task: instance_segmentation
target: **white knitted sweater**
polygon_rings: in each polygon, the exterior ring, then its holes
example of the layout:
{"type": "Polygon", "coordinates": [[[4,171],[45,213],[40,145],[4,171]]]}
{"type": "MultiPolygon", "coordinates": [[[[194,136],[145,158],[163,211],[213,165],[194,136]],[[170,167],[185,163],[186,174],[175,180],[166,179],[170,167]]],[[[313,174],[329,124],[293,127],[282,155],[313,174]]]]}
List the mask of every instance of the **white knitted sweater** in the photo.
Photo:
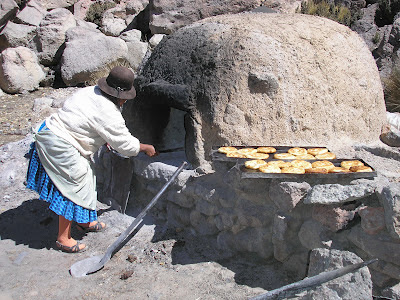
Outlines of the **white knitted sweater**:
{"type": "Polygon", "coordinates": [[[102,95],[98,86],[92,86],[81,89],[65,101],[63,107],[46,119],[46,125],[53,133],[69,142],[79,150],[81,154],[87,158],[99,149],[99,147],[107,142],[113,148],[121,154],[127,156],[135,156],[139,153],[140,147],[140,143],[138,139],[131,135],[126,125],[121,113],[115,104],[102,95]]]}

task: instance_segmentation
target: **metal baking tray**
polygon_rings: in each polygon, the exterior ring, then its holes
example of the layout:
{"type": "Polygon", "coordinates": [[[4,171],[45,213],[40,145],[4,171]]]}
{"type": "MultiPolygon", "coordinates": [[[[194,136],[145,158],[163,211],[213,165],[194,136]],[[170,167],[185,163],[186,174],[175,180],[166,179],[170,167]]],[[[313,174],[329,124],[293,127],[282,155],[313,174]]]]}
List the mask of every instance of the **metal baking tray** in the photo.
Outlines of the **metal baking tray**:
{"type": "MultiPolygon", "coordinates": [[[[212,151],[212,160],[215,161],[228,163],[236,166],[241,171],[241,178],[298,178],[296,179],[305,178],[311,178],[318,179],[316,178],[336,179],[334,178],[342,179],[347,178],[352,179],[377,177],[377,172],[371,166],[361,159],[357,158],[345,159],[335,159],[327,160],[332,162],[336,166],[340,166],[341,161],[358,160],[364,163],[365,166],[371,167],[372,172],[362,172],[340,173],[329,173],[325,174],[313,173],[300,174],[282,173],[263,173],[259,171],[246,168],[243,163],[251,158],[234,158],[226,157],[226,155],[218,152],[218,147],[213,147],[212,151]]],[[[289,149],[295,146],[271,146],[277,150],[276,153],[286,153],[289,149]]],[[[244,148],[257,148],[262,146],[232,146],[239,149],[244,148]]],[[[323,148],[323,146],[297,146],[295,147],[307,148],[323,148]]],[[[272,154],[265,161],[279,160],[273,158],[272,154]]],[[[294,159],[278,159],[285,161],[290,161],[294,159]]],[[[304,160],[312,163],[318,160],[304,160]]]]}

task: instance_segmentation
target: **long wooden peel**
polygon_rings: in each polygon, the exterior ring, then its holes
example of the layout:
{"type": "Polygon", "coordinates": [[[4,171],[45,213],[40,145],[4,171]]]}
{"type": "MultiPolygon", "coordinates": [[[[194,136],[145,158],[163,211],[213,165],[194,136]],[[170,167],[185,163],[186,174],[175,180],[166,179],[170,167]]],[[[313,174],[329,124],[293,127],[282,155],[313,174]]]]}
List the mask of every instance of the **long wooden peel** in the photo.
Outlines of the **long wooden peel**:
{"type": "Polygon", "coordinates": [[[342,268],[330,271],[324,272],[314,276],[306,278],[302,280],[282,287],[277,289],[272,290],[264,294],[251,298],[249,300],[264,300],[273,299],[279,295],[285,293],[308,289],[312,287],[317,286],[334,279],[355,271],[372,263],[373,263],[379,260],[377,258],[364,262],[363,262],[346,266],[342,268]]]}
{"type": "Polygon", "coordinates": [[[181,166],[179,167],[168,181],[146,207],[135,219],[131,224],[118,238],[113,244],[109,246],[104,256],[93,256],[77,262],[72,265],[70,269],[70,274],[74,277],[82,277],[92,273],[96,272],[102,268],[110,259],[113,254],[119,250],[118,248],[125,242],[126,243],[128,238],[132,233],[137,226],[143,219],[149,210],[155,205],[157,201],[163,193],[167,188],[175,179],[187,164],[187,162],[183,162],[181,166]]]}

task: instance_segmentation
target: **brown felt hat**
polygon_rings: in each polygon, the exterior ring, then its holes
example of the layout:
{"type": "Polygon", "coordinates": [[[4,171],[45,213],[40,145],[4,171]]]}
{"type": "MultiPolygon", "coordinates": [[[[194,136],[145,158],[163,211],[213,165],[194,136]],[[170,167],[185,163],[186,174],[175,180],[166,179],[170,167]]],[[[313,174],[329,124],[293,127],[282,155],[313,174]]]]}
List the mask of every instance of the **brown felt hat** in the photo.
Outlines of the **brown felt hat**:
{"type": "Polygon", "coordinates": [[[135,98],[136,94],[136,91],[133,85],[134,80],[134,76],[133,72],[129,69],[121,66],[117,66],[112,69],[107,77],[104,77],[98,80],[98,85],[101,90],[107,94],[117,98],[127,100],[135,98]]]}

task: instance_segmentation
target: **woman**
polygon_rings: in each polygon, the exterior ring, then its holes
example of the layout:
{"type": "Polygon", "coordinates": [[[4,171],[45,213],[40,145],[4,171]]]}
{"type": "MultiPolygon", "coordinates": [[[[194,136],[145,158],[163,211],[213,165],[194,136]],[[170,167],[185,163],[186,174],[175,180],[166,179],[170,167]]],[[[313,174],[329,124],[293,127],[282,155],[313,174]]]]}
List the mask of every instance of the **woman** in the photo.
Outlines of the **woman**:
{"type": "Polygon", "coordinates": [[[77,227],[81,230],[97,232],[102,230],[107,226],[102,222],[97,221],[96,204],[97,199],[95,173],[90,160],[90,156],[106,143],[124,156],[136,156],[140,151],[150,156],[158,155],[152,145],[141,144],[138,139],[131,135],[120,112],[122,106],[127,100],[135,98],[136,92],[133,86],[134,74],[127,68],[119,66],[112,69],[107,77],[99,80],[97,86],[83,88],[66,100],[62,108],[45,120],[34,135],[34,142],[31,147],[31,157],[27,174],[27,187],[40,193],[38,198],[50,202],[49,208],[59,215],[59,225],[56,247],[64,252],[75,253],[83,250],[87,247],[71,237],[71,229],[72,221],[78,222],[77,227]]]}

